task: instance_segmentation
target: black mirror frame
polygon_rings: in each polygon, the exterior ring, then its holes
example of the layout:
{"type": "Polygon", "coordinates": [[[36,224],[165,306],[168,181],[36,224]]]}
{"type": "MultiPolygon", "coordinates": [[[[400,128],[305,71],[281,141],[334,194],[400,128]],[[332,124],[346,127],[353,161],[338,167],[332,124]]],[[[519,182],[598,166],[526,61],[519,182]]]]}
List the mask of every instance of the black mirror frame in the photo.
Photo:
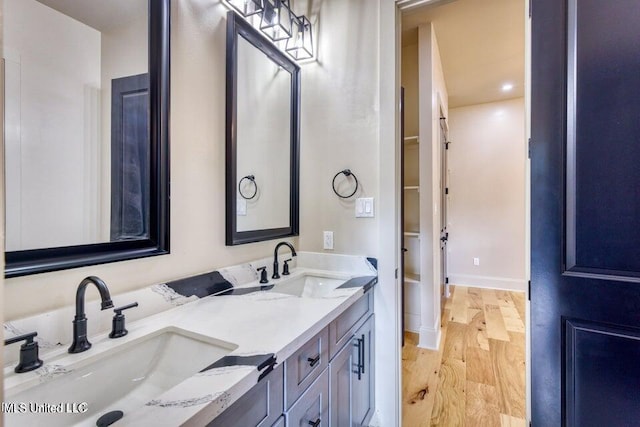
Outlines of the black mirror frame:
{"type": "Polygon", "coordinates": [[[230,10],[227,14],[226,69],[226,225],[226,246],[237,245],[299,235],[299,165],[300,125],[300,68],[288,56],[283,53],[264,36],[236,13],[230,10]],[[237,226],[236,208],[237,204],[237,96],[237,46],[238,36],[242,36],[246,40],[291,74],[291,107],[290,114],[291,120],[290,135],[291,139],[290,162],[290,199],[289,226],[280,228],[251,230],[239,232],[237,226]]]}
{"type": "Polygon", "coordinates": [[[149,0],[149,65],[150,133],[151,174],[150,187],[150,212],[149,239],[144,239],[29,250],[5,252],[5,277],[9,278],[140,258],[168,254],[170,241],[169,200],[170,165],[169,157],[170,75],[170,22],[171,0],[149,0]]]}

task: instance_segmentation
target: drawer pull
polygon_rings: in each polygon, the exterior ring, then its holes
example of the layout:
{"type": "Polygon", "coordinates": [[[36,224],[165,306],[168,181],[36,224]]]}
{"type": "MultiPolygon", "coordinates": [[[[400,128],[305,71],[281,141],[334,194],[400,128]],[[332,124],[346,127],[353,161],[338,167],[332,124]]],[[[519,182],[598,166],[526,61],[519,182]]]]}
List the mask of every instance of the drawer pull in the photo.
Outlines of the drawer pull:
{"type": "Polygon", "coordinates": [[[365,374],[365,365],[366,361],[365,352],[365,336],[363,333],[361,336],[361,345],[360,349],[361,353],[361,365],[360,363],[361,374],[365,374]]]}
{"type": "Polygon", "coordinates": [[[358,380],[361,380],[361,377],[364,369],[363,368],[364,359],[363,355],[364,351],[364,340],[360,338],[356,338],[356,342],[354,343],[354,347],[357,347],[357,361],[356,370],[354,373],[358,375],[358,380]]]}
{"type": "Polygon", "coordinates": [[[307,361],[308,361],[310,366],[313,367],[320,361],[320,354],[319,354],[314,358],[308,358],[307,361]]]}
{"type": "Polygon", "coordinates": [[[307,423],[311,426],[316,427],[320,426],[321,422],[321,419],[319,418],[314,421],[310,421],[307,423]]]}

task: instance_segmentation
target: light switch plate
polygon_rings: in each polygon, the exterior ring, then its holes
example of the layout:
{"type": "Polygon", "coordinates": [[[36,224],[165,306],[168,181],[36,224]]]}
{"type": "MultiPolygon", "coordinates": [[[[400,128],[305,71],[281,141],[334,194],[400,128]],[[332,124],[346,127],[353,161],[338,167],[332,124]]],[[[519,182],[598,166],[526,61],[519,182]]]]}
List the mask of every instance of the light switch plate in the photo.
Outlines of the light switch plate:
{"type": "Polygon", "coordinates": [[[374,198],[357,198],[355,205],[355,217],[374,217],[375,215],[374,202],[374,198]]]}
{"type": "Polygon", "coordinates": [[[247,203],[245,199],[239,198],[237,200],[237,205],[236,212],[237,216],[246,216],[247,214],[247,203]]]}

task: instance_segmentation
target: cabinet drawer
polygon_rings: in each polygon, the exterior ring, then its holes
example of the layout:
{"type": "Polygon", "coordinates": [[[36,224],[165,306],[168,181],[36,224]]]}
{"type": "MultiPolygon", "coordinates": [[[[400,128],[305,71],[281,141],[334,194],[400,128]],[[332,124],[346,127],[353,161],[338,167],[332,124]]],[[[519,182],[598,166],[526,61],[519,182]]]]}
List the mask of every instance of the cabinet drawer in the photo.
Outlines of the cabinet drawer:
{"type": "Polygon", "coordinates": [[[357,328],[359,328],[373,311],[373,293],[369,292],[362,297],[344,312],[329,325],[329,356],[331,360],[337,353],[351,338],[357,328]]]}
{"type": "Polygon", "coordinates": [[[329,405],[328,401],[329,393],[329,380],[328,369],[325,369],[312,385],[304,392],[300,398],[286,414],[287,420],[287,427],[307,427],[311,426],[322,427],[327,427],[329,424],[329,405]]]}
{"type": "Polygon", "coordinates": [[[300,396],[314,381],[328,365],[328,328],[324,328],[320,333],[316,335],[285,361],[285,397],[286,403],[285,407],[289,409],[300,396]]]}
{"type": "Polygon", "coordinates": [[[283,365],[281,364],[239,399],[206,426],[209,427],[271,427],[283,413],[284,388],[283,377],[283,365]]]}

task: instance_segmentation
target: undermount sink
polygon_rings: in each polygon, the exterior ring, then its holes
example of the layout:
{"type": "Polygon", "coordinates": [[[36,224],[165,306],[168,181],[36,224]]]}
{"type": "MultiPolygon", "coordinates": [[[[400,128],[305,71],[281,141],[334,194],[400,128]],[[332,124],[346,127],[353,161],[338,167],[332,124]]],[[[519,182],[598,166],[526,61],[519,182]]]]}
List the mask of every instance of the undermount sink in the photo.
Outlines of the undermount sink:
{"type": "MultiPolygon", "coordinates": [[[[169,327],[103,352],[67,367],[68,373],[12,395],[9,389],[5,395],[5,402],[26,402],[58,404],[87,402],[87,411],[83,413],[68,414],[60,413],[5,413],[5,426],[71,426],[95,426],[98,418],[112,411],[121,411],[125,414],[140,407],[234,350],[236,345],[207,337],[174,327],[169,327]]],[[[96,351],[95,345],[90,351],[96,351]]]]}
{"type": "Polygon", "coordinates": [[[272,291],[296,296],[298,297],[317,298],[321,298],[326,296],[332,291],[345,283],[347,279],[341,278],[333,278],[306,274],[301,276],[284,281],[275,285],[272,291]]]}

